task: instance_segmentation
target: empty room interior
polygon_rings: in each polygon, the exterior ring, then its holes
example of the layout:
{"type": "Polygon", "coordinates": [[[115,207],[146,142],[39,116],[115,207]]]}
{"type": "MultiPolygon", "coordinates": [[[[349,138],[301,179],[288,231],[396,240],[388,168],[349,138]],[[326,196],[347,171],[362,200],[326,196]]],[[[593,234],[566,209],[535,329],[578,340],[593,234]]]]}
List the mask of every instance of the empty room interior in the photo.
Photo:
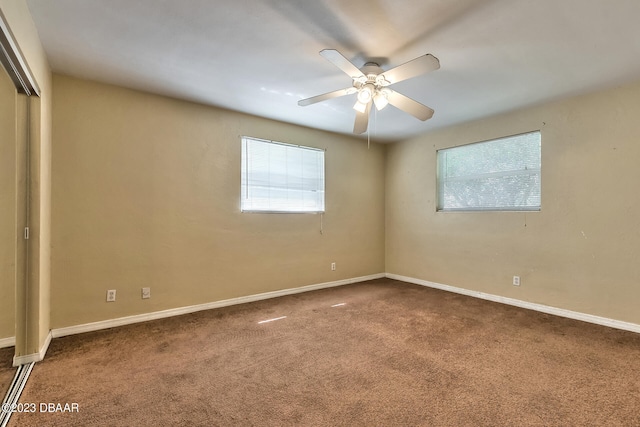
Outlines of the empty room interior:
{"type": "Polygon", "coordinates": [[[0,358],[1,425],[640,425],[640,198],[635,187],[640,180],[640,3],[635,0],[431,0],[209,1],[0,0],[0,358]]]}

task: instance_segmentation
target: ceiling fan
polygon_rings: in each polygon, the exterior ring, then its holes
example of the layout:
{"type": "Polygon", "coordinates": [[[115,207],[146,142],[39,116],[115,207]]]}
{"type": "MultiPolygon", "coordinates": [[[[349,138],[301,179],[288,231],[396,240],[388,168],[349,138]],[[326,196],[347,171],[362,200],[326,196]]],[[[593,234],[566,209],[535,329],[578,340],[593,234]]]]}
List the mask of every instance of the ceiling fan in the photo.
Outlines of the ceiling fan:
{"type": "Polygon", "coordinates": [[[369,62],[359,69],[339,52],[333,49],[323,49],[319,54],[332,63],[352,78],[352,87],[334,91],[298,101],[298,105],[305,106],[334,98],[357,93],[357,100],[353,108],[357,111],[353,132],[357,134],[362,134],[367,130],[370,111],[373,103],[379,111],[389,104],[412,115],[420,120],[425,121],[433,116],[434,110],[408,97],[390,89],[390,85],[436,69],[440,68],[439,60],[430,54],[426,54],[389,70],[383,71],[377,63],[369,62]]]}

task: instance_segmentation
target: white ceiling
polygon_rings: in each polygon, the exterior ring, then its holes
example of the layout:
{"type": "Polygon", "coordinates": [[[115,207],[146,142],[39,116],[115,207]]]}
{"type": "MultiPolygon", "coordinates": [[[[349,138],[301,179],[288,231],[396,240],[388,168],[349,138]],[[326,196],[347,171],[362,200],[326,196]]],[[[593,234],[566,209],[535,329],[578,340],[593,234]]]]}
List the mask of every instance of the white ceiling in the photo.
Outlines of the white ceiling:
{"type": "Polygon", "coordinates": [[[60,73],[189,100],[310,127],[351,134],[355,116],[353,95],[299,108],[297,100],[351,86],[349,77],[317,53],[324,48],[335,48],[359,67],[369,60],[375,60],[386,70],[428,52],[440,59],[441,69],[394,85],[394,89],[436,110],[433,118],[424,123],[392,107],[371,115],[370,139],[384,142],[397,140],[434,129],[546,101],[640,79],[640,0],[95,0],[27,0],[53,71],[60,73]]]}

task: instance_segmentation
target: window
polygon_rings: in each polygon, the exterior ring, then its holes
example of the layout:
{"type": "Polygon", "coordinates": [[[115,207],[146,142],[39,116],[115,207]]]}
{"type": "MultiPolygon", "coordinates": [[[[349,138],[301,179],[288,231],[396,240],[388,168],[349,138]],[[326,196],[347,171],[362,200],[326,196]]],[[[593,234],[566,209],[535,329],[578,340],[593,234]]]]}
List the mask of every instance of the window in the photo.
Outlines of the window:
{"type": "Polygon", "coordinates": [[[242,137],[241,194],[241,212],[291,212],[306,213],[324,212],[324,195],[325,191],[324,174],[324,150],[246,137],[242,137]]]}
{"type": "Polygon", "coordinates": [[[475,210],[540,210],[541,198],[541,136],[539,131],[441,150],[437,151],[437,175],[438,211],[475,210]]]}

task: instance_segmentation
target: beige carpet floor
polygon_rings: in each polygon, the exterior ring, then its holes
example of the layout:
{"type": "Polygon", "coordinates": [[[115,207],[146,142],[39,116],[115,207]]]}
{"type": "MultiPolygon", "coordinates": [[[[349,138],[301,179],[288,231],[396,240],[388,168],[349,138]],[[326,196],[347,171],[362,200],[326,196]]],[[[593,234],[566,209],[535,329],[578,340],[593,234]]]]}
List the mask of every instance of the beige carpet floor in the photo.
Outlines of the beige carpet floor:
{"type": "Polygon", "coordinates": [[[575,321],[386,279],[356,284],[52,340],[46,359],[36,365],[20,400],[25,403],[79,404],[77,413],[50,413],[14,414],[9,426],[459,426],[640,426],[640,335],[575,321]],[[262,324],[258,322],[286,316],[281,319],[262,324]]]}
{"type": "Polygon", "coordinates": [[[16,370],[17,369],[12,366],[14,353],[15,351],[14,347],[9,347],[0,349],[0,400],[3,399],[14,377],[16,370]]]}

